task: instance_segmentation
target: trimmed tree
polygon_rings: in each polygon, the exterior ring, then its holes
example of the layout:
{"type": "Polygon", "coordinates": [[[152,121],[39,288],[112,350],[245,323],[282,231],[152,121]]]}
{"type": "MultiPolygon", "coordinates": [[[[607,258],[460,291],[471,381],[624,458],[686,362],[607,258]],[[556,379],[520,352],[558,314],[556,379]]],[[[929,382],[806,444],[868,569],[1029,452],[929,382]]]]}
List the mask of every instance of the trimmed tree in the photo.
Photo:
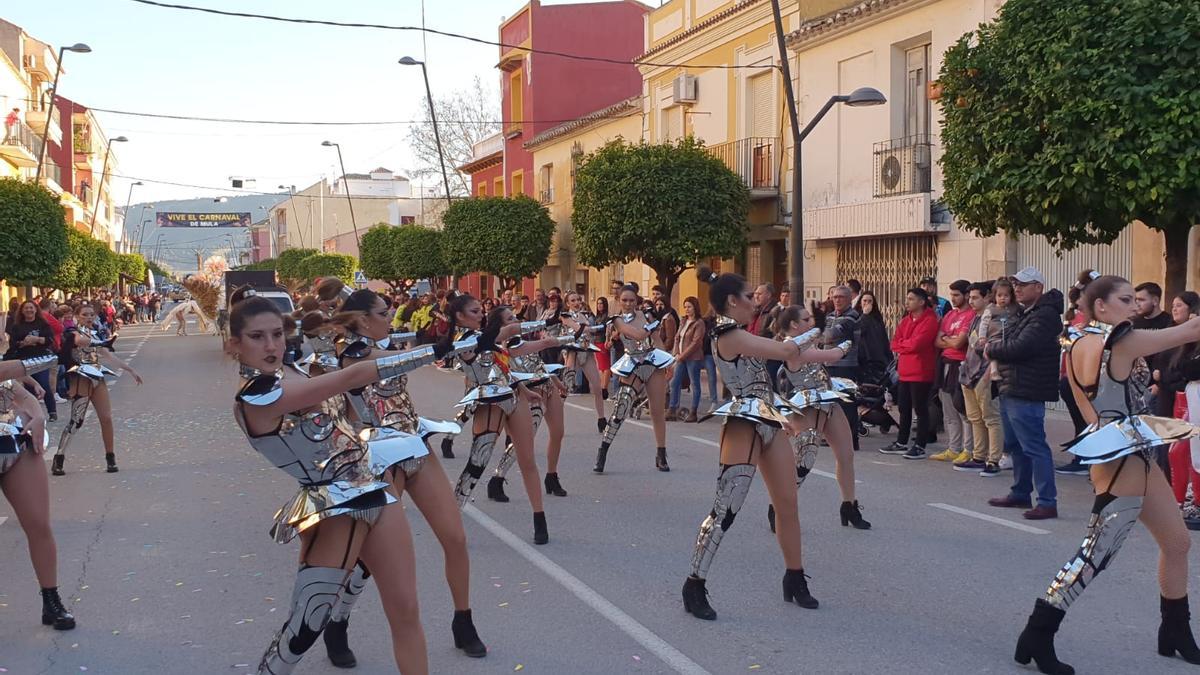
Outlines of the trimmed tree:
{"type": "Polygon", "coordinates": [[[44,280],[62,265],[68,254],[68,232],[64,209],[54,194],[38,184],[15,179],[0,179],[0,239],[4,244],[0,249],[0,279],[22,282],[39,282],[44,280]]]}
{"type": "Polygon", "coordinates": [[[337,253],[320,253],[303,258],[299,265],[299,271],[302,279],[306,282],[311,282],[318,278],[331,277],[336,277],[348,284],[353,284],[354,273],[358,268],[356,259],[350,255],[337,253]]]}
{"type": "Polygon", "coordinates": [[[945,199],[960,226],[984,236],[1001,232],[1044,236],[1054,247],[1065,251],[1081,244],[1110,243],[1135,219],[1165,235],[1167,293],[1182,291],[1186,283],[1188,231],[1200,218],[1200,98],[1195,89],[1195,74],[1200,71],[1200,4],[1175,0],[1007,0],[996,20],[963,37],[946,52],[939,80],[945,105],[942,132],[945,199]]]}
{"type": "Polygon", "coordinates": [[[443,215],[444,228],[441,238],[441,249],[447,272],[458,275],[479,272],[499,277],[505,289],[513,288],[519,280],[535,275],[544,268],[549,256],[555,225],[545,207],[526,195],[513,198],[491,197],[461,199],[451,204],[443,215]]]}
{"type": "Polygon", "coordinates": [[[116,254],[117,256],[120,272],[131,278],[144,282],[147,274],[147,265],[145,260],[141,254],[135,253],[116,254]]]}
{"type": "Polygon", "coordinates": [[[300,268],[302,261],[311,256],[319,254],[316,249],[300,248],[290,248],[281,252],[276,260],[277,275],[283,284],[294,284],[302,282],[305,278],[300,268]]]}
{"type": "Polygon", "coordinates": [[[745,251],[750,192],[740,177],[704,149],[703,144],[689,137],[674,143],[633,145],[617,139],[587,156],[577,171],[572,215],[576,250],[582,264],[597,267],[640,260],[656,272],[658,283],[670,290],[683,272],[701,260],[712,257],[732,257],[745,251]]]}
{"type": "Polygon", "coordinates": [[[363,235],[360,250],[361,269],[368,278],[386,282],[396,291],[404,291],[417,279],[435,277],[446,273],[441,253],[441,232],[416,225],[391,226],[383,222],[374,226],[363,235]]]}

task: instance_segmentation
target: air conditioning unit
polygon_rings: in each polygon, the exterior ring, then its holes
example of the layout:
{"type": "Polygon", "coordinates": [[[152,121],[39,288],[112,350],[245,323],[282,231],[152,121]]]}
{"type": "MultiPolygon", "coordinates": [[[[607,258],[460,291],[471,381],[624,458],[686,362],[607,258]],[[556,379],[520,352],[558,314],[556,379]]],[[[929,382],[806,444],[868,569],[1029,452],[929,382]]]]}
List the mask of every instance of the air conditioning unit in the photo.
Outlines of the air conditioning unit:
{"type": "Polygon", "coordinates": [[[696,76],[690,75],[680,75],[673,80],[673,103],[695,103],[698,99],[698,81],[696,76]]]}
{"type": "Polygon", "coordinates": [[[878,191],[880,196],[889,196],[903,194],[908,191],[904,181],[904,164],[909,158],[905,157],[907,148],[898,148],[880,158],[878,182],[878,191]]]}
{"type": "Polygon", "coordinates": [[[877,173],[875,184],[876,197],[888,197],[929,191],[931,175],[931,156],[929,143],[914,137],[884,144],[875,151],[875,165],[877,173]]]}

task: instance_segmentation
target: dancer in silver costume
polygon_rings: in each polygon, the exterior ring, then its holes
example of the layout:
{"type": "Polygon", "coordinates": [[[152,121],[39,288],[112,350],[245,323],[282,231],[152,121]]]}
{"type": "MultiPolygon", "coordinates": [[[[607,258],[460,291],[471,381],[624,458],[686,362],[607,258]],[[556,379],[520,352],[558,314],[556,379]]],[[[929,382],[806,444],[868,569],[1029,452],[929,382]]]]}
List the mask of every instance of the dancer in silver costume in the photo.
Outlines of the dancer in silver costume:
{"type": "Polygon", "coordinates": [[[30,375],[57,367],[57,359],[53,356],[0,362],[0,486],[28,540],[30,558],[42,593],[42,623],[58,630],[69,630],[75,628],[75,619],[64,607],[57,588],[57,547],[50,523],[49,485],[42,457],[46,444],[45,415],[38,399],[26,390],[25,385],[33,386],[36,393],[40,388],[30,375]]]}
{"type": "Polygon", "coordinates": [[[541,402],[541,396],[510,376],[510,358],[553,346],[554,341],[529,341],[510,352],[499,346],[516,336],[545,326],[538,321],[536,327],[518,323],[510,308],[503,306],[494,309],[487,315],[485,323],[481,304],[472,296],[464,294],[456,297],[448,307],[450,333],[438,344],[448,345],[452,337],[479,336],[476,351],[456,357],[471,388],[457,405],[472,408],[473,438],[467,462],[457,482],[455,492],[460,507],[466,505],[476,484],[487,466],[502,429],[506,430],[513,443],[522,478],[533,512],[535,544],[546,544],[549,540],[533,447],[534,441],[530,405],[541,402]]]}
{"type": "Polygon", "coordinates": [[[373,570],[390,628],[395,662],[402,673],[428,673],[425,639],[419,615],[411,531],[392,485],[380,478],[392,467],[428,450],[422,443],[380,434],[361,435],[348,416],[346,392],[405,374],[429,360],[407,352],[359,362],[314,378],[285,377],[282,362],[286,347],[284,323],[277,307],[264,297],[247,297],[240,291],[231,298],[230,335],[226,348],[238,358],[242,382],[232,412],[250,443],[266,459],[299,480],[300,490],[277,512],[271,532],[277,543],[301,539],[301,555],[289,615],[262,658],[259,673],[291,673],[303,654],[312,646],[338,604],[352,567],[360,560],[373,570]]]}
{"type": "Polygon", "coordinates": [[[566,315],[578,324],[585,327],[578,340],[564,347],[564,363],[566,367],[563,373],[563,381],[572,393],[576,382],[576,371],[582,371],[593,399],[597,420],[598,433],[603,433],[607,424],[604,405],[606,389],[602,385],[595,355],[601,350],[607,325],[597,321],[595,316],[588,311],[580,293],[571,291],[566,296],[567,310],[566,315]],[[597,346],[596,340],[602,344],[597,346]]]}
{"type": "Polygon", "coordinates": [[[620,378],[620,386],[616,394],[613,410],[604,431],[593,471],[597,473],[604,472],[609,449],[624,420],[640,407],[642,401],[648,399],[654,434],[657,445],[655,465],[659,471],[669,471],[666,449],[666,399],[667,371],[674,363],[673,355],[654,346],[654,334],[660,323],[638,309],[640,301],[636,288],[627,285],[620,291],[621,314],[613,317],[612,324],[624,347],[625,353],[611,368],[611,372],[620,378]]]}
{"type": "Polygon", "coordinates": [[[1057,659],[1053,639],[1067,609],[1100,572],[1107,568],[1139,518],[1160,546],[1159,577],[1162,620],[1158,634],[1158,652],[1166,657],[1179,653],[1187,662],[1200,665],[1200,651],[1191,633],[1187,590],[1189,537],[1171,488],[1154,458],[1154,447],[1196,435],[1200,428],[1179,420],[1146,415],[1150,376],[1144,358],[1200,339],[1200,317],[1164,330],[1133,330],[1129,322],[1134,314],[1134,289],[1124,278],[1104,275],[1090,282],[1080,303],[1091,322],[1074,333],[1067,349],[1067,373],[1072,392],[1088,427],[1066,447],[1089,467],[1096,496],[1083,544],[1052,580],[1044,596],[1038,599],[1016,646],[1015,660],[1026,665],[1033,659],[1042,673],[1071,675],[1075,669],[1057,659]]]}
{"type": "MultiPolygon", "coordinates": [[[[531,351],[522,337],[512,338],[506,348],[510,356],[510,376],[538,395],[539,400],[531,400],[530,407],[534,437],[544,419],[548,430],[547,455],[547,469],[544,484],[547,495],[568,496],[559,480],[557,470],[564,434],[564,400],[568,390],[559,376],[564,372],[564,365],[544,363],[538,351],[531,351]]],[[[509,502],[503,487],[508,472],[516,461],[515,448],[510,439],[487,486],[488,497],[494,501],[509,502]]],[[[576,344],[580,338],[574,334],[560,334],[563,327],[578,331],[579,326],[572,318],[561,316],[550,321],[547,332],[558,332],[557,337],[540,340],[537,344],[551,343],[553,347],[576,344]]]]}
{"type": "MultiPolygon", "coordinates": [[[[407,493],[425,518],[443,549],[445,574],[454,605],[452,628],[455,645],[471,657],[483,657],[488,653],[473,624],[469,598],[470,562],[462,519],[444,469],[435,454],[429,453],[408,459],[391,467],[383,478],[394,486],[398,495],[407,493]]],[[[400,350],[412,334],[391,334],[386,302],[371,290],[359,290],[348,296],[333,320],[345,327],[338,344],[339,365],[343,367],[365,360],[382,358],[404,353],[428,363],[435,361],[433,345],[406,352],[400,350]]],[[[437,433],[456,433],[461,430],[457,423],[429,420],[418,416],[407,389],[407,374],[400,375],[349,391],[349,400],[361,428],[372,429],[385,428],[400,433],[419,436],[423,442],[437,433]]],[[[323,634],[330,660],[339,667],[353,667],[357,660],[348,645],[347,635],[349,616],[370,575],[367,567],[361,562],[353,569],[346,589],[323,634]]]]}
{"type": "Polygon", "coordinates": [[[91,329],[96,319],[95,309],[89,305],[81,305],[76,311],[76,327],[67,329],[62,336],[60,358],[66,368],[69,385],[70,416],[64,426],[52,465],[52,474],[58,476],[64,475],[65,454],[73,437],[83,424],[89,404],[93,406],[100,426],[108,473],[118,472],[114,451],[115,443],[110,400],[106,377],[115,373],[109,366],[121,369],[129,373],[137,385],[142,385],[142,379],[138,373],[108,349],[112,339],[101,341],[91,329]]]}
{"type": "Polygon", "coordinates": [[[776,432],[785,427],[790,434],[801,431],[786,412],[800,412],[774,392],[765,364],[767,360],[831,363],[843,357],[846,350],[816,348],[819,331],[814,329],[790,339],[778,341],[753,335],[743,328],[753,317],[754,303],[745,278],[735,274],[714,275],[706,266],[698,269],[699,279],[710,284],[710,302],[718,315],[711,337],[714,362],[733,398],[711,414],[725,417],[720,444],[720,468],[714,505],[700,526],[689,575],[682,589],[685,610],[700,619],[714,620],[717,614],[708,602],[706,584],[709,568],[725,533],[730,529],[745,500],[757,469],[761,467],[770,498],[777,511],[777,538],[786,566],[783,585],[784,600],[811,609],[818,608],[818,601],[810,595],[803,567],[796,489],[796,467],[786,439],[776,432]]]}
{"type": "MultiPolygon", "coordinates": [[[[840,519],[843,526],[851,525],[857,529],[870,529],[870,523],[862,518],[855,492],[854,451],[849,423],[839,403],[852,401],[857,387],[853,381],[843,378],[831,378],[823,365],[792,358],[781,366],[777,380],[779,392],[786,397],[793,409],[801,410],[800,433],[790,437],[796,463],[796,486],[800,487],[812,469],[819,447],[818,439],[823,436],[833,451],[836,463],[836,476],[841,494],[840,519]]],[[[802,306],[792,305],[781,312],[778,319],[781,335],[790,339],[814,329],[814,321],[810,312],[802,306]]],[[[771,529],[775,531],[774,506],[769,506],[768,519],[771,529]]],[[[847,350],[850,343],[842,343],[847,350]]]]}

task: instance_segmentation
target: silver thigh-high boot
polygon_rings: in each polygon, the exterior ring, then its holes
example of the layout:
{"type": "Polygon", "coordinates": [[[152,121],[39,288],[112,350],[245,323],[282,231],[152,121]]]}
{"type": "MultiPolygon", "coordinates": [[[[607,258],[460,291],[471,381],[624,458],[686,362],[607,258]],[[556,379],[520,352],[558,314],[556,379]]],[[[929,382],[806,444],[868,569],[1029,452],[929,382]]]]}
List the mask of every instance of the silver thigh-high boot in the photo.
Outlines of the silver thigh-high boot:
{"type": "Polygon", "coordinates": [[[620,385],[616,394],[613,410],[604,429],[593,472],[603,473],[605,466],[608,450],[616,436],[622,423],[632,413],[635,397],[635,392],[632,386],[628,384],[620,385]]]}
{"type": "MultiPolygon", "coordinates": [[[[514,446],[510,438],[494,472],[493,477],[489,479],[487,490],[488,499],[504,503],[510,501],[508,496],[504,492],[504,484],[508,473],[516,460],[514,446]]],[[[535,437],[544,418],[544,406],[540,403],[530,404],[530,408],[533,436],[535,437]]]]}
{"type": "Polygon", "coordinates": [[[291,612],[287,620],[270,644],[260,663],[258,673],[262,675],[284,675],[292,673],[305,652],[311,647],[328,622],[334,607],[338,604],[349,571],[339,568],[302,566],[297,573],[292,600],[291,612]]]}
{"type": "Polygon", "coordinates": [[[1084,540],[1075,556],[1065,564],[1052,581],[1044,598],[1039,598],[1018,640],[1014,658],[1018,663],[1027,664],[1034,659],[1040,672],[1061,675],[1070,675],[1074,673],[1073,667],[1058,660],[1054,647],[1054,636],[1069,606],[1102,570],[1106,569],[1124,542],[1141,512],[1144,498],[1140,496],[1114,496],[1109,492],[1096,497],[1084,540]]]}
{"type": "Polygon", "coordinates": [[[52,470],[53,475],[60,476],[65,474],[64,468],[65,452],[68,447],[73,436],[82,426],[91,398],[87,396],[75,396],[70,402],[70,416],[62,431],[58,446],[53,457],[52,470]]]}
{"type": "MultiPolygon", "coordinates": [[[[799,489],[811,471],[818,453],[818,433],[816,428],[803,430],[799,435],[789,437],[795,459],[797,477],[796,482],[797,489],[799,489]]],[[[772,503],[768,507],[767,518],[771,532],[775,532],[775,511],[772,503]]]]}
{"type": "Polygon", "coordinates": [[[348,643],[348,620],[355,604],[362,594],[371,574],[360,560],[350,572],[338,603],[332,612],[328,623],[322,635],[327,649],[327,654],[332,664],[340,668],[352,668],[356,666],[356,658],[348,643]]]}
{"type": "Polygon", "coordinates": [[[683,589],[683,598],[686,611],[701,619],[714,620],[717,614],[708,602],[705,581],[712,561],[724,535],[732,525],[746,498],[757,469],[753,464],[723,465],[718,478],[716,496],[710,513],[701,523],[692,559],[691,570],[683,589]]]}
{"type": "Polygon", "coordinates": [[[499,437],[499,433],[495,431],[484,431],[474,435],[467,463],[459,477],[455,490],[455,494],[460,508],[465,506],[470,500],[471,494],[489,461],[495,445],[499,437]]]}
{"type": "MultiPolygon", "coordinates": [[[[450,459],[456,458],[453,452],[453,445],[456,434],[446,434],[441,441],[441,450],[443,458],[450,459]]],[[[468,408],[462,408],[455,417],[455,421],[464,428],[471,415],[471,410],[468,408]]]]}

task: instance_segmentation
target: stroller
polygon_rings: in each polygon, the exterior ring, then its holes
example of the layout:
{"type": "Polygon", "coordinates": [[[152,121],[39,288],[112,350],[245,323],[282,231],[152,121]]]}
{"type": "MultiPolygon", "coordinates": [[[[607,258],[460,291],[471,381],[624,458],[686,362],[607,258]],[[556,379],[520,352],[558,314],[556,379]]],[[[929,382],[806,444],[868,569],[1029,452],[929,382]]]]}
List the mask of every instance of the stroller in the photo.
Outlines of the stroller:
{"type": "Polygon", "coordinates": [[[898,376],[897,371],[897,363],[895,359],[885,368],[863,368],[856,399],[859,406],[860,419],[864,424],[877,427],[884,433],[889,433],[891,429],[900,425],[886,408],[889,395],[894,401],[897,395],[898,376]]]}

